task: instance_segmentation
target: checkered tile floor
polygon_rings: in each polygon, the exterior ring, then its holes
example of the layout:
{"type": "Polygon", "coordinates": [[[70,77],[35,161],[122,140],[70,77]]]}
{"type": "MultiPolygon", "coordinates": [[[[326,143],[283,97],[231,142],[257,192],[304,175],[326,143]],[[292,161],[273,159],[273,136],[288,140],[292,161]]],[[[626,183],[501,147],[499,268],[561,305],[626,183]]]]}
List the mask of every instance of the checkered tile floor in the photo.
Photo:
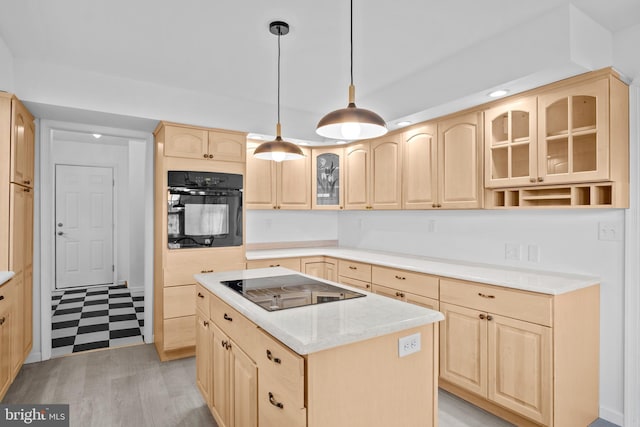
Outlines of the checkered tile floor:
{"type": "Polygon", "coordinates": [[[54,292],[52,299],[52,357],[89,350],[141,343],[143,343],[142,328],[144,324],[144,297],[132,297],[128,289],[123,285],[115,286],[96,286],[85,289],[72,289],[54,292]]]}

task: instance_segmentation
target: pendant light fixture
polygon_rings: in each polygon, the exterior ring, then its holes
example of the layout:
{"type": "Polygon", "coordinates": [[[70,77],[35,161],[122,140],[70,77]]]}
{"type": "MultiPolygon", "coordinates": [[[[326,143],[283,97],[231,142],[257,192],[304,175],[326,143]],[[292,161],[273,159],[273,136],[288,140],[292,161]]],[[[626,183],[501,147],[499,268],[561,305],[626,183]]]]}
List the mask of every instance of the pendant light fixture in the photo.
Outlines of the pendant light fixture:
{"type": "Polygon", "coordinates": [[[271,33],[278,36],[278,51],[277,74],[278,78],[277,89],[277,115],[276,136],[275,140],[262,143],[255,150],[253,155],[257,158],[267,160],[273,160],[277,162],[285,160],[294,160],[304,157],[302,150],[296,144],[283,140],[281,136],[280,111],[280,37],[289,33],[289,26],[286,22],[280,21],[270,22],[269,29],[271,33]]]}
{"type": "Polygon", "coordinates": [[[316,133],[327,138],[353,140],[373,138],[386,134],[387,130],[385,122],[379,115],[372,111],[356,107],[355,102],[355,87],[353,83],[353,0],[350,0],[350,58],[351,64],[350,73],[349,100],[348,107],[333,111],[324,116],[319,122],[317,126],[316,133]]]}

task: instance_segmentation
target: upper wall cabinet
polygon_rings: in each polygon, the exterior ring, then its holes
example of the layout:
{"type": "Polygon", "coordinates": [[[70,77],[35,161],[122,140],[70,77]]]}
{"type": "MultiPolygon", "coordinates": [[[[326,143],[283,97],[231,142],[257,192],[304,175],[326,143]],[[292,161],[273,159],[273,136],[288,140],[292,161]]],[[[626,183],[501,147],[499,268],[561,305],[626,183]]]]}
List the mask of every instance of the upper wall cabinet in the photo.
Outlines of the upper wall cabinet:
{"type": "Polygon", "coordinates": [[[33,188],[34,164],[34,118],[21,102],[16,99],[11,102],[12,117],[11,156],[11,182],[33,188]]]}
{"type": "Polygon", "coordinates": [[[312,149],[312,209],[325,210],[338,210],[344,208],[344,148],[317,147],[312,149]]]}
{"type": "Polygon", "coordinates": [[[350,145],[345,150],[346,185],[345,196],[345,209],[401,209],[402,175],[401,169],[402,151],[401,135],[394,135],[386,135],[380,138],[350,145]]]}
{"type": "Polygon", "coordinates": [[[229,161],[244,162],[245,158],[245,144],[246,138],[244,133],[218,130],[209,130],[205,128],[189,127],[177,125],[165,124],[164,156],[198,159],[205,159],[221,161],[229,161]]]}
{"type": "Polygon", "coordinates": [[[447,209],[470,209],[483,207],[482,164],[482,112],[472,112],[453,117],[438,123],[438,180],[437,187],[439,200],[436,207],[447,209]]]}
{"type": "Polygon", "coordinates": [[[437,125],[432,122],[407,131],[403,135],[403,149],[404,153],[403,166],[403,209],[429,209],[437,207],[437,125]]]}
{"type": "Polygon", "coordinates": [[[245,205],[247,209],[311,209],[311,150],[301,147],[305,157],[301,159],[278,162],[259,159],[253,157],[253,152],[259,143],[258,141],[250,141],[247,150],[245,194],[245,205]]]}
{"type": "Polygon", "coordinates": [[[537,184],[538,155],[537,144],[537,101],[535,96],[507,102],[498,105],[485,111],[485,187],[517,186],[537,184]]]}

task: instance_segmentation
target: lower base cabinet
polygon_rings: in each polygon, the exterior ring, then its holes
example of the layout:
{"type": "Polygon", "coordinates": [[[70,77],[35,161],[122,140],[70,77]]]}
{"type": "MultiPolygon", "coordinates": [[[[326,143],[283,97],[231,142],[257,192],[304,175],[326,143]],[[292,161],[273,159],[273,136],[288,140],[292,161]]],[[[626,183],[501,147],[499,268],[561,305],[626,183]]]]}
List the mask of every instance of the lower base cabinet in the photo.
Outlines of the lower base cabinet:
{"type": "Polygon", "coordinates": [[[405,427],[431,427],[437,425],[437,392],[438,352],[438,325],[431,324],[302,356],[296,353],[261,329],[199,284],[196,291],[210,301],[209,308],[199,309],[196,318],[196,372],[198,385],[219,427],[319,427],[334,426],[369,427],[373,425],[401,425],[405,427]],[[398,338],[414,333],[421,333],[424,351],[408,357],[397,358],[398,338]]]}
{"type": "Polygon", "coordinates": [[[11,344],[13,328],[13,312],[12,301],[10,293],[12,286],[12,282],[7,282],[0,289],[0,378],[0,401],[4,396],[12,382],[11,344]]]}

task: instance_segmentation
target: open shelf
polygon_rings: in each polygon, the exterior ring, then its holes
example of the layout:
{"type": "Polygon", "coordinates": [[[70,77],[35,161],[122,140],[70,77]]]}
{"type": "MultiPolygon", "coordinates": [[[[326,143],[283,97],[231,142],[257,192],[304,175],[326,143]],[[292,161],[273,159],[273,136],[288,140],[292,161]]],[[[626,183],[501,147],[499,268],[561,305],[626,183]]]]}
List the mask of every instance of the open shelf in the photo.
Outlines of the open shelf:
{"type": "Polygon", "coordinates": [[[495,209],[508,208],[549,208],[556,207],[579,208],[598,208],[614,207],[613,194],[614,184],[610,182],[603,183],[581,184],[562,186],[546,186],[523,188],[488,190],[491,194],[487,199],[491,204],[486,207],[495,209]]]}

